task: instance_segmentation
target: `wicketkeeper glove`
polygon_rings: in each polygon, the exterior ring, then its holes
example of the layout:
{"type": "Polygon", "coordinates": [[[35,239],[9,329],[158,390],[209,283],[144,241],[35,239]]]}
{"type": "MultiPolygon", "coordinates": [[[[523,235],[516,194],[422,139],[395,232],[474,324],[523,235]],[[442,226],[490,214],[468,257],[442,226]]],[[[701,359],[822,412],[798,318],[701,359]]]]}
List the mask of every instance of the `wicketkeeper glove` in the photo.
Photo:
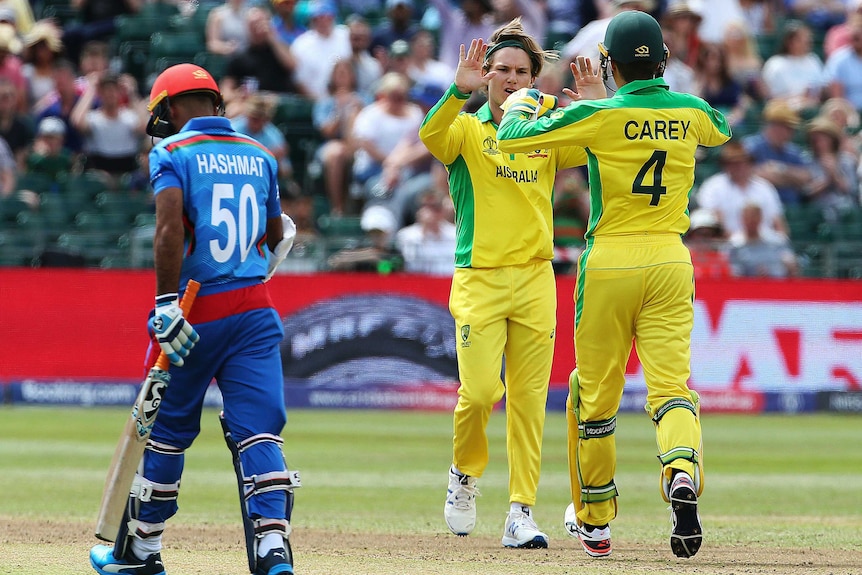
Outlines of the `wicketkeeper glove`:
{"type": "Polygon", "coordinates": [[[293,220],[287,215],[283,213],[281,215],[283,226],[283,236],[277,245],[274,252],[271,252],[268,261],[268,270],[263,282],[266,282],[273,276],[279,264],[284,261],[291,249],[296,235],[296,226],[293,220]]]}
{"type": "Polygon", "coordinates": [[[558,101],[557,97],[552,95],[543,93],[537,89],[533,88],[522,88],[509,95],[501,107],[505,115],[511,113],[525,115],[531,119],[533,119],[547,115],[557,106],[558,101]]]}
{"type": "Polygon", "coordinates": [[[199,340],[199,335],[190,323],[185,320],[182,309],[178,306],[178,293],[168,293],[156,297],[153,317],[149,321],[151,329],[162,350],[168,358],[171,364],[179,367],[184,364],[184,359],[199,340]]]}

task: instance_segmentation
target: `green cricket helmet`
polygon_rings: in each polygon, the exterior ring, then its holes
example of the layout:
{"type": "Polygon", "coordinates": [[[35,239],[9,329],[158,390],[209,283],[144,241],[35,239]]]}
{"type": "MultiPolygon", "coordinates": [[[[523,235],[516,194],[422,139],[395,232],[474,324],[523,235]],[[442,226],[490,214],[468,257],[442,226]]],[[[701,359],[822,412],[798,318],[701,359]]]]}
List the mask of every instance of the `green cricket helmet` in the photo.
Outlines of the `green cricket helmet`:
{"type": "Polygon", "coordinates": [[[617,62],[624,63],[631,63],[643,61],[661,63],[667,59],[669,52],[663,40],[662,30],[659,24],[652,16],[647,13],[635,10],[621,12],[613,17],[608,26],[605,35],[604,42],[599,44],[599,50],[604,60],[608,57],[617,62]]]}

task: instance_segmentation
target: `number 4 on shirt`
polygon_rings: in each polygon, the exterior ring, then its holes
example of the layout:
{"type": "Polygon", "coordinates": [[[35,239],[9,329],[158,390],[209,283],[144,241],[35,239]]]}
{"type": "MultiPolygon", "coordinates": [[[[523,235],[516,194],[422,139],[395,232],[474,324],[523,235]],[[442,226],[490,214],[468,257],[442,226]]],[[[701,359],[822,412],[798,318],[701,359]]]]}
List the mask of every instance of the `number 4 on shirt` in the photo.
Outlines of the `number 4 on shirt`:
{"type": "Polygon", "coordinates": [[[667,193],[667,188],[662,185],[662,174],[666,161],[667,151],[663,150],[655,150],[652,155],[641,168],[634,181],[632,187],[632,193],[651,195],[650,206],[658,206],[661,196],[667,193]],[[644,181],[650,170],[653,166],[653,176],[651,185],[647,185],[644,181]]]}

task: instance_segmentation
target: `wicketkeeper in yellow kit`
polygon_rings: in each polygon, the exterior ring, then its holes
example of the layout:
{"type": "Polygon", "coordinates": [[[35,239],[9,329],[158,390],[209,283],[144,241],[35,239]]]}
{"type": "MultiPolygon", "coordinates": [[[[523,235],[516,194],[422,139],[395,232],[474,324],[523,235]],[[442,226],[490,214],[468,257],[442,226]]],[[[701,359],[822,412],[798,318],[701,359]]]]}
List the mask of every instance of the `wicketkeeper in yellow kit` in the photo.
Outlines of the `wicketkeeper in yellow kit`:
{"type": "Polygon", "coordinates": [[[695,150],[698,145],[717,146],[730,139],[730,130],[723,115],[695,96],[671,92],[662,77],[668,54],[659,24],[645,12],[627,11],[612,18],[601,46],[601,73],[606,82],[612,73],[618,89],[613,97],[577,102],[534,121],[523,104],[542,99],[526,91],[512,96],[497,134],[502,152],[515,153],[541,148],[583,147],[587,151],[591,208],[585,250],[579,259],[575,296],[575,348],[578,368],[571,374],[568,407],[569,462],[573,501],[566,513],[566,527],[590,556],[601,557],[611,554],[610,522],[617,514],[615,425],[625,380],[625,367],[634,341],[647,383],[647,411],[655,425],[661,470],[661,494],[671,505],[672,522],[671,549],[678,557],[693,557],[702,543],[702,530],[696,504],[703,488],[702,445],[698,398],[688,387],[694,290],[691,257],[680,236],[689,228],[688,200],[694,181],[695,150]]]}
{"type": "Polygon", "coordinates": [[[448,168],[450,192],[454,203],[458,236],[449,306],[455,321],[460,382],[458,403],[454,413],[454,446],[444,516],[450,530],[461,537],[471,533],[476,523],[476,482],[488,464],[487,424],[494,404],[506,395],[510,506],[501,543],[506,547],[547,548],[548,536],[538,529],[532,515],[540,473],[541,449],[547,395],[555,341],[556,289],[553,268],[552,192],[556,171],[587,163],[583,149],[573,148],[549,150],[539,146],[525,153],[505,154],[498,149],[495,131],[504,111],[499,107],[513,91],[531,86],[550,54],[524,32],[518,18],[497,30],[486,45],[482,39],[473,39],[467,51],[463,45],[453,84],[427,115],[419,133],[427,149],[448,168]],[[471,92],[487,87],[488,101],[475,113],[460,113],[471,92]],[[501,366],[505,356],[505,383],[501,379],[501,366]]]}

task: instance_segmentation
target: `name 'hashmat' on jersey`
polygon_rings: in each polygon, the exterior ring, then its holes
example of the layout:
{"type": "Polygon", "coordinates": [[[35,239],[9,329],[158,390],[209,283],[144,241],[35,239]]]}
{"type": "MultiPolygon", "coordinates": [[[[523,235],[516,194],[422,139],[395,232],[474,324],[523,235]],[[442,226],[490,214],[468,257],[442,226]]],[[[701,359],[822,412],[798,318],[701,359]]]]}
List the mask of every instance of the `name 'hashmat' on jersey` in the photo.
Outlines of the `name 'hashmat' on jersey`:
{"type": "Polygon", "coordinates": [[[239,154],[229,154],[197,153],[195,156],[199,173],[208,174],[216,173],[219,174],[231,174],[255,176],[263,176],[264,172],[263,165],[266,160],[262,157],[250,156],[239,154]]]}
{"type": "Polygon", "coordinates": [[[519,183],[534,183],[538,181],[538,170],[513,170],[507,166],[498,166],[496,170],[496,178],[504,178],[511,179],[519,183]]]}

